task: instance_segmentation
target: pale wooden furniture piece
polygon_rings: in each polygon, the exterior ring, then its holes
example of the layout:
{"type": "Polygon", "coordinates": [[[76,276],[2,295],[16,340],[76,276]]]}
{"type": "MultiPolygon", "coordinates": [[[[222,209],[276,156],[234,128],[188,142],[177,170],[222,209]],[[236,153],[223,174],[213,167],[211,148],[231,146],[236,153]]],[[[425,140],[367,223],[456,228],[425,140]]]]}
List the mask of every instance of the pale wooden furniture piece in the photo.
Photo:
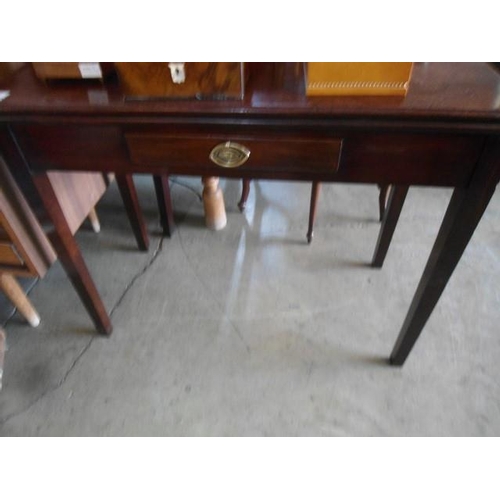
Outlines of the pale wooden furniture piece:
{"type": "Polygon", "coordinates": [[[0,288],[19,311],[32,326],[36,326],[41,322],[38,314],[13,276],[43,277],[52,263],[57,259],[55,253],[39,223],[1,158],[0,159],[0,288]]]}
{"type": "Polygon", "coordinates": [[[36,276],[43,277],[50,266],[56,259],[56,255],[41,226],[11,175],[4,161],[0,158],[0,271],[5,272],[10,272],[20,276],[36,276]]]}
{"type": "Polygon", "coordinates": [[[49,172],[48,176],[58,199],[62,207],[64,215],[73,234],[77,231],[85,219],[88,217],[95,232],[99,232],[100,226],[94,207],[106,191],[108,182],[102,174],[83,172],[85,173],[69,172],[71,173],[49,172]]]}

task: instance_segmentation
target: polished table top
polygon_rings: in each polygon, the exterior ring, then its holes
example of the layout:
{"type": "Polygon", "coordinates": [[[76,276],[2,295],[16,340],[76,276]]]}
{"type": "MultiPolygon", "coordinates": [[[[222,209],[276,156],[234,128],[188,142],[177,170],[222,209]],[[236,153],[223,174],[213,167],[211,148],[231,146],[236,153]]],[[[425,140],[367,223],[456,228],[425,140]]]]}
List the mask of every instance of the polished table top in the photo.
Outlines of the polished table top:
{"type": "Polygon", "coordinates": [[[360,120],[391,121],[398,120],[400,126],[442,129],[481,130],[500,134],[500,75],[494,67],[486,63],[415,63],[408,92],[405,97],[306,97],[304,87],[304,63],[250,63],[250,75],[243,100],[216,101],[212,100],[126,100],[116,79],[107,80],[103,83],[85,81],[43,83],[37,79],[29,65],[18,72],[11,81],[5,82],[2,88],[10,90],[10,96],[0,103],[0,121],[27,120],[35,116],[55,119],[64,117],[68,119],[117,118],[124,120],[164,120],[186,115],[210,118],[224,117],[256,119],[260,116],[289,117],[308,119],[328,118],[356,126],[360,120]]]}

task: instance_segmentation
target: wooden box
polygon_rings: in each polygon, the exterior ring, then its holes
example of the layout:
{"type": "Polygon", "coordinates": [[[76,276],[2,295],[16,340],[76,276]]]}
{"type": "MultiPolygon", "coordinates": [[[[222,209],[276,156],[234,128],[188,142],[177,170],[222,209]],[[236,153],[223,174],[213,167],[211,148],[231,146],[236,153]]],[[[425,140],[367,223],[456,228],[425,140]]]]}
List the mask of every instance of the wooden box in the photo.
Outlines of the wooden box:
{"type": "Polygon", "coordinates": [[[342,63],[334,62],[308,62],[306,69],[306,95],[311,96],[322,96],[329,95],[333,96],[352,95],[389,96],[404,96],[408,89],[413,63],[403,62],[388,63],[384,62],[374,62],[362,63],[346,62],[342,63]]]}
{"type": "Polygon", "coordinates": [[[152,98],[186,98],[209,99],[242,99],[244,95],[244,90],[246,74],[244,64],[237,62],[194,62],[178,63],[156,62],[120,62],[115,64],[120,81],[126,97],[131,98],[145,99],[152,98]]]}
{"type": "Polygon", "coordinates": [[[32,65],[37,77],[43,80],[56,79],[104,79],[114,68],[112,63],[86,62],[33,62],[32,65]]]}

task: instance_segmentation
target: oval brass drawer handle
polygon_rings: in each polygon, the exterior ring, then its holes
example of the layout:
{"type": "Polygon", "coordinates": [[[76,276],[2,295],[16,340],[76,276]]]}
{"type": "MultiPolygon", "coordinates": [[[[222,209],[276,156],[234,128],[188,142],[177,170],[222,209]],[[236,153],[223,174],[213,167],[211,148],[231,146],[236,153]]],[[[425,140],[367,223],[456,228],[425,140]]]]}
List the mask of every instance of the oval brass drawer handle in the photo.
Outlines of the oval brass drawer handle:
{"type": "Polygon", "coordinates": [[[243,165],[248,159],[251,151],[241,144],[234,142],[228,141],[215,146],[212,150],[209,157],[212,162],[221,167],[228,168],[234,168],[243,165]]]}

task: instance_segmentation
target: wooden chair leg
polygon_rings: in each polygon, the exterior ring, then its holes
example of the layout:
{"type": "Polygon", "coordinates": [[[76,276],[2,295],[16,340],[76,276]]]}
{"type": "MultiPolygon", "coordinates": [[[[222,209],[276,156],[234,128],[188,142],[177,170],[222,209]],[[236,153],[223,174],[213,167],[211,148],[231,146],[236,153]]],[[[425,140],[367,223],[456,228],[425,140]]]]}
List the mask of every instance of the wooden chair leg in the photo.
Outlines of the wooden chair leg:
{"type": "Polygon", "coordinates": [[[379,197],[379,221],[382,221],[383,219],[387,204],[387,201],[390,188],[390,185],[379,185],[380,190],[379,197]]]}
{"type": "Polygon", "coordinates": [[[117,174],[116,179],[134,234],[140,250],[147,251],[149,246],[149,241],[146,226],[135,188],[132,175],[128,174],[125,175],[121,174],[117,174]]]}
{"type": "Polygon", "coordinates": [[[309,223],[307,235],[307,241],[310,245],[313,237],[313,232],[314,224],[316,216],[317,204],[321,186],[321,182],[313,182],[312,184],[310,204],[309,223]]]}
{"type": "Polygon", "coordinates": [[[157,200],[160,217],[160,221],[163,229],[163,234],[171,237],[175,229],[175,227],[171,197],[169,185],[169,175],[154,175],[153,178],[157,200]]]}
{"type": "Polygon", "coordinates": [[[242,192],[240,201],[238,203],[239,210],[242,212],[245,208],[247,200],[249,195],[250,189],[250,184],[251,180],[249,179],[242,179],[242,192]]]}
{"type": "Polygon", "coordinates": [[[381,268],[385,258],[397,224],[408,190],[408,186],[400,186],[392,185],[390,189],[389,197],[387,205],[380,230],[378,239],[371,266],[381,268]]]}
{"type": "Polygon", "coordinates": [[[99,233],[101,228],[100,223],[95,207],[93,208],[92,208],[88,215],[88,218],[91,224],[92,228],[95,233],[99,233]]]}
{"type": "Polygon", "coordinates": [[[13,275],[9,273],[0,273],[0,290],[2,290],[7,297],[14,305],[31,326],[36,327],[40,324],[40,318],[37,312],[22,289],[13,275]]]}

